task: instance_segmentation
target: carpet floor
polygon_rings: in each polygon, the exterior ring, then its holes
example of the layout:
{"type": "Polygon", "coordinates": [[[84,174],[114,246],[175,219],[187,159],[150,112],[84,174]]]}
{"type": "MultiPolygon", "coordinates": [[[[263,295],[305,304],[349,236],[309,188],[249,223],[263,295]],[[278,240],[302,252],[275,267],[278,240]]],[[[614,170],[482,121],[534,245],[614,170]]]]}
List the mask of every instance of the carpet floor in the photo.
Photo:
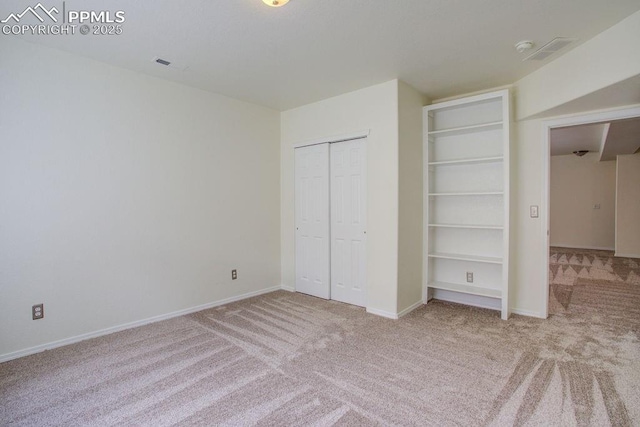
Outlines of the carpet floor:
{"type": "Polygon", "coordinates": [[[585,289],[589,290],[593,303],[611,305],[610,310],[637,316],[637,301],[634,297],[634,293],[640,289],[640,259],[614,257],[614,251],[575,249],[550,247],[549,274],[550,291],[549,310],[551,314],[563,313],[568,310],[573,296],[574,290],[578,290],[578,298],[585,289]]]}
{"type": "Polygon", "coordinates": [[[508,321],[500,320],[497,312],[434,301],[396,322],[365,313],[363,309],[302,295],[280,291],[0,364],[0,425],[87,425],[320,426],[401,425],[474,426],[478,425],[619,426],[640,425],[640,284],[582,279],[573,284],[572,294],[562,312],[542,320],[513,315],[508,321]]]}

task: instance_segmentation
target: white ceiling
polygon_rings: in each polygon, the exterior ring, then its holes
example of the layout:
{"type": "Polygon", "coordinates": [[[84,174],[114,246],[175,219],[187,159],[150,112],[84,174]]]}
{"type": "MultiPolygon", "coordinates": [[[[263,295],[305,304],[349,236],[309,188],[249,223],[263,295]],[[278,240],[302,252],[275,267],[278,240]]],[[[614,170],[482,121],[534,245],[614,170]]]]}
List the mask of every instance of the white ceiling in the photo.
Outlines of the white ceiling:
{"type": "Polygon", "coordinates": [[[550,138],[551,152],[552,156],[572,154],[574,151],[587,150],[590,152],[599,152],[602,142],[605,130],[605,124],[590,124],[559,128],[552,129],[550,138]]]}
{"type": "Polygon", "coordinates": [[[601,161],[611,160],[615,160],[617,155],[622,154],[634,154],[640,147],[640,118],[620,120],[611,123],[608,133],[606,142],[601,153],[601,161]]]}
{"type": "Polygon", "coordinates": [[[587,150],[591,152],[599,153],[601,161],[615,160],[617,155],[634,154],[640,147],[640,117],[636,118],[619,120],[601,123],[572,126],[552,129],[550,138],[551,152],[552,156],[572,154],[574,151],[587,150]]]}
{"type": "MultiPolygon", "coordinates": [[[[567,51],[620,21],[640,8],[639,0],[391,0],[292,0],[282,8],[267,7],[259,0],[161,0],[133,2],[129,0],[66,0],[66,10],[125,10],[126,18],[121,36],[47,36],[25,37],[32,41],[159,77],[281,110],[291,108],[396,78],[400,78],[434,99],[512,83],[555,58],[539,62],[520,60],[528,54],[518,54],[512,46],[522,39],[534,40],[538,47],[557,36],[579,38],[567,51]],[[156,55],[189,67],[184,71],[161,66],[150,61],[156,55]]],[[[20,12],[33,1],[2,0],[0,7],[2,20],[12,12],[20,12]]],[[[59,0],[41,0],[45,6],[61,5],[59,0]]]]}

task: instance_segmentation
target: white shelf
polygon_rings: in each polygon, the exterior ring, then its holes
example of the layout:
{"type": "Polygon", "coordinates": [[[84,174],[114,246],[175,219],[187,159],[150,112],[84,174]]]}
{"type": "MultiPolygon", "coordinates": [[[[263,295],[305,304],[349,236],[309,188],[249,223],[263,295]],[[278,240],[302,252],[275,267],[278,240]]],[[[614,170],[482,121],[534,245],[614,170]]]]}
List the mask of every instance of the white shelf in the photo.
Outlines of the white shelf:
{"type": "Polygon", "coordinates": [[[496,195],[501,196],[505,193],[501,192],[454,192],[452,193],[428,193],[428,196],[483,196],[494,196],[496,195]]]}
{"type": "Polygon", "coordinates": [[[498,130],[502,128],[503,122],[499,121],[497,122],[485,123],[474,125],[431,131],[427,132],[429,136],[450,136],[476,132],[481,131],[498,130]]]}
{"type": "MultiPolygon", "coordinates": [[[[509,315],[509,289],[510,151],[510,96],[507,89],[434,104],[423,109],[424,134],[423,193],[424,200],[423,285],[425,289],[432,288],[477,296],[464,299],[470,304],[483,304],[481,296],[500,300],[501,317],[506,320],[509,315]],[[469,273],[473,274],[477,283],[465,283],[465,276],[469,273]]],[[[454,295],[441,292],[439,297],[457,299],[454,295]]]]}
{"type": "Polygon", "coordinates": [[[459,165],[467,165],[487,163],[493,163],[502,162],[504,159],[504,157],[501,156],[497,157],[490,157],[478,158],[466,159],[443,161],[436,161],[427,163],[430,166],[436,166],[459,165]]]}
{"type": "Polygon", "coordinates": [[[473,255],[445,253],[433,252],[435,253],[429,253],[427,257],[434,258],[447,259],[465,261],[484,263],[497,264],[502,264],[502,258],[498,257],[477,256],[473,255]]]}
{"type": "Polygon", "coordinates": [[[498,230],[502,230],[504,226],[492,225],[484,225],[462,224],[437,224],[431,223],[427,225],[430,227],[453,228],[477,229],[498,230]]]}
{"type": "Polygon", "coordinates": [[[426,285],[430,288],[438,289],[469,294],[482,296],[494,298],[501,298],[502,294],[500,290],[492,289],[476,286],[466,284],[462,284],[443,282],[439,282],[430,282],[426,285]]]}

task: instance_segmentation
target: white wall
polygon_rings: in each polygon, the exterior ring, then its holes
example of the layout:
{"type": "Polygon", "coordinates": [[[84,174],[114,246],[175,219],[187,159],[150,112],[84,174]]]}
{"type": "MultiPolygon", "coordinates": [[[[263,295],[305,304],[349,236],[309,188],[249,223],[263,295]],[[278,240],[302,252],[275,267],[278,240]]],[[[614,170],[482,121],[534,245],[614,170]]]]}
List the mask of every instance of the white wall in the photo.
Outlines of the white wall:
{"type": "MultiPolygon", "coordinates": [[[[630,49],[638,38],[640,12],[637,12],[613,27],[515,83],[516,97],[517,102],[515,116],[520,119],[513,128],[516,138],[512,153],[512,243],[510,250],[511,304],[514,312],[546,317],[547,295],[547,270],[545,266],[548,260],[543,251],[547,229],[542,218],[529,218],[529,205],[538,205],[543,209],[547,209],[547,201],[543,200],[544,170],[543,158],[549,154],[543,148],[545,127],[543,119],[522,120],[528,117],[544,117],[546,111],[594,92],[640,73],[640,51],[634,48],[630,49]]],[[[584,106],[584,112],[599,108],[584,106]]]]}
{"type": "Polygon", "coordinates": [[[609,29],[563,55],[517,82],[518,87],[516,117],[520,120],[541,115],[546,111],[627,79],[640,74],[640,51],[637,47],[637,42],[640,38],[640,11],[633,14],[609,29]]]}
{"type": "Polygon", "coordinates": [[[1,39],[2,65],[0,72],[0,201],[0,357],[35,346],[272,287],[280,283],[279,154],[279,112],[248,104],[17,40],[1,39]],[[35,303],[45,303],[45,319],[32,322],[30,308],[35,303]],[[240,279],[230,282],[230,270],[237,267],[240,279]]]}
{"type": "Polygon", "coordinates": [[[616,161],[599,162],[599,153],[589,153],[581,158],[572,154],[551,157],[550,170],[550,246],[614,250],[615,242],[615,205],[616,183],[616,161]],[[594,210],[596,204],[601,206],[594,210]]]}
{"type": "Polygon", "coordinates": [[[620,256],[640,258],[640,153],[631,155],[621,155],[617,157],[617,190],[616,201],[617,205],[616,214],[616,245],[615,250],[616,256],[620,256]]]}
{"type": "Polygon", "coordinates": [[[393,80],[385,83],[283,112],[281,118],[281,252],[283,287],[295,288],[294,252],[294,143],[348,133],[370,128],[370,135],[367,139],[367,209],[368,214],[367,237],[367,261],[368,297],[367,310],[385,314],[396,314],[397,305],[398,254],[398,80],[393,80]]]}
{"type": "Polygon", "coordinates": [[[423,232],[423,173],[422,108],[426,103],[426,99],[412,87],[403,82],[399,82],[398,98],[399,102],[399,176],[398,273],[398,302],[397,309],[399,313],[422,302],[423,232]]]}

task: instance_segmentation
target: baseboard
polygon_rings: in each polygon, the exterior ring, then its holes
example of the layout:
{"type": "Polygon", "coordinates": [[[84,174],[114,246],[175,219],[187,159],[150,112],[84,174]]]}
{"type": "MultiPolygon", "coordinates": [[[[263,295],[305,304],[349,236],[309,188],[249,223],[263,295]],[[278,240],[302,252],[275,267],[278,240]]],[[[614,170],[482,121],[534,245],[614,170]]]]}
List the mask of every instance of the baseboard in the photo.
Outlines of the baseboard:
{"type": "Polygon", "coordinates": [[[462,304],[475,307],[501,311],[501,303],[499,299],[450,291],[438,289],[433,289],[433,299],[462,304]]]}
{"type": "Polygon", "coordinates": [[[564,244],[550,244],[550,247],[555,247],[567,249],[577,249],[596,250],[613,251],[616,249],[613,247],[608,247],[586,246],[574,245],[564,244]]]}
{"type": "MultiPolygon", "coordinates": [[[[516,308],[512,308],[510,311],[511,314],[515,314],[524,316],[529,317],[544,319],[548,318],[541,313],[529,310],[516,308]]],[[[482,308],[486,308],[499,310],[501,308],[486,306],[478,304],[473,304],[473,300],[471,304],[459,300],[455,301],[448,299],[442,299],[451,302],[456,302],[474,306],[482,308]]],[[[424,305],[435,298],[432,297],[425,301],[424,300],[424,305]]]]}
{"type": "Polygon", "coordinates": [[[286,291],[291,292],[295,292],[295,289],[296,288],[285,285],[281,285],[280,289],[286,291]]]}
{"type": "Polygon", "coordinates": [[[615,253],[614,256],[617,257],[634,258],[640,258],[640,254],[629,254],[619,253],[615,253]]]}
{"type": "Polygon", "coordinates": [[[372,314],[390,319],[397,320],[399,317],[397,313],[390,312],[373,308],[366,307],[366,312],[372,314]]]}
{"type": "Polygon", "coordinates": [[[421,300],[420,300],[401,311],[397,314],[397,317],[400,318],[406,315],[420,307],[424,305],[423,301],[421,300]]]}
{"type": "Polygon", "coordinates": [[[86,340],[141,326],[185,315],[249,298],[276,291],[281,290],[282,286],[275,286],[273,287],[264,289],[240,295],[177,311],[112,327],[51,342],[10,353],[0,355],[0,363],[38,353],[47,350],[49,350],[86,340]]]}
{"type": "Polygon", "coordinates": [[[548,318],[545,316],[541,313],[529,310],[514,308],[510,310],[512,314],[522,315],[523,316],[537,318],[544,319],[548,318]]]}

